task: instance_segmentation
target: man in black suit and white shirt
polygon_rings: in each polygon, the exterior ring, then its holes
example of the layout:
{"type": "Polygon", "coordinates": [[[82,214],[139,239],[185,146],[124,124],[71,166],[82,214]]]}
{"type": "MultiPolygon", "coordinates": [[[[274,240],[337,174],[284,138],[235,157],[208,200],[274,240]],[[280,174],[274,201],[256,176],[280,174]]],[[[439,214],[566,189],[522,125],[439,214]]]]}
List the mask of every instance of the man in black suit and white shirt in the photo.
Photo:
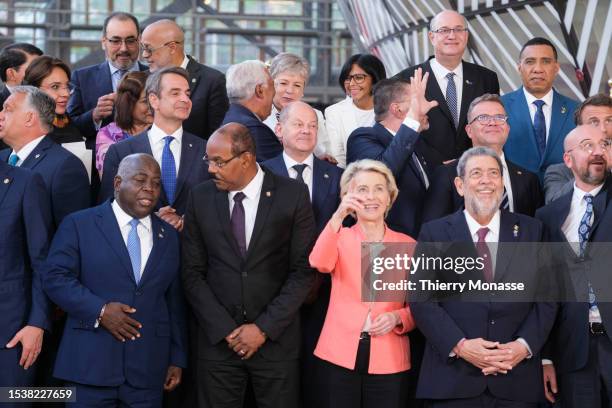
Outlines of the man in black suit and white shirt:
{"type": "MultiPolygon", "coordinates": [[[[533,216],[538,208],[543,205],[543,195],[538,179],[536,175],[516,165],[505,158],[502,150],[510,130],[502,101],[498,95],[485,94],[473,100],[467,112],[468,123],[465,129],[474,146],[482,146],[492,148],[498,155],[504,168],[503,177],[505,192],[502,209],[533,216]]],[[[454,185],[454,180],[457,176],[457,159],[437,168],[432,177],[431,187],[428,191],[424,209],[424,223],[453,213],[463,206],[464,200],[457,192],[454,185]]]]}
{"type": "Polygon", "coordinates": [[[429,167],[433,169],[446,161],[457,158],[472,145],[465,131],[468,106],[473,99],[485,93],[499,94],[499,84],[496,73],[486,68],[462,60],[468,40],[467,22],[461,14],[451,10],[444,10],[436,15],[430,22],[429,38],[434,48],[434,57],[423,63],[403,70],[397,76],[407,80],[414,75],[415,70],[420,67],[432,77],[428,83],[425,96],[427,100],[438,100],[438,106],[428,113],[430,128],[422,133],[423,154],[429,167]]]}
{"type": "Polygon", "coordinates": [[[187,206],[183,244],[183,281],[185,293],[198,321],[198,357],[197,361],[198,407],[242,407],[245,390],[250,379],[258,406],[283,408],[299,406],[299,353],[300,334],[299,309],[311,287],[314,277],[307,258],[313,243],[315,226],[308,190],[306,184],[265,171],[257,164],[254,140],[245,126],[231,122],[213,133],[207,144],[207,159],[213,180],[201,184],[193,189],[187,206]]]}
{"type": "Polygon", "coordinates": [[[221,72],[199,63],[192,57],[185,54],[184,49],[184,35],[183,31],[176,22],[168,19],[163,19],[150,24],[143,30],[141,43],[142,55],[149,65],[151,72],[170,66],[179,66],[189,72],[190,97],[192,101],[192,108],[190,116],[182,125],[185,130],[206,140],[220,125],[229,107],[229,102],[227,97],[225,76],[221,72]]]}

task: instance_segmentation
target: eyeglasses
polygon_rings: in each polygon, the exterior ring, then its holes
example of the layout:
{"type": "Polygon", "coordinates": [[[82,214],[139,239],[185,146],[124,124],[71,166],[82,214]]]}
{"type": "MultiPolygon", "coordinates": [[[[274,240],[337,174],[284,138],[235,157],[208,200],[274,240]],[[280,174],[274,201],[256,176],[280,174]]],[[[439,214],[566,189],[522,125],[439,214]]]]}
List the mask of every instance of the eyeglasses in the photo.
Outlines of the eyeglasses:
{"type": "Polygon", "coordinates": [[[477,121],[481,124],[486,124],[484,125],[491,123],[503,124],[507,122],[508,117],[505,115],[497,114],[499,115],[493,115],[481,114],[474,118],[469,124],[471,124],[477,121]]]}
{"type": "Polygon", "coordinates": [[[51,91],[57,92],[62,91],[60,90],[66,91],[71,94],[74,91],[75,87],[72,83],[66,84],[62,84],[54,83],[48,86],[41,86],[38,88],[42,89],[53,90],[51,91]]]}
{"type": "Polygon", "coordinates": [[[455,34],[460,34],[464,33],[468,31],[468,29],[463,27],[459,28],[448,28],[444,27],[436,30],[431,30],[431,32],[442,35],[442,36],[446,36],[450,35],[451,32],[455,34]]]}
{"type": "Polygon", "coordinates": [[[502,173],[497,169],[492,169],[485,171],[479,169],[475,169],[467,175],[472,180],[478,180],[482,179],[485,175],[489,177],[487,178],[494,179],[499,179],[502,175],[502,173]]]}
{"type": "Polygon", "coordinates": [[[230,162],[241,155],[247,151],[243,151],[239,153],[226,160],[222,160],[218,159],[214,160],[209,159],[208,155],[204,154],[203,160],[206,165],[209,166],[213,166],[218,168],[222,168],[224,167],[230,162]]]}
{"type": "Polygon", "coordinates": [[[173,43],[177,44],[181,44],[180,43],[179,41],[170,41],[160,46],[155,48],[151,48],[150,46],[146,45],[140,44],[140,50],[143,54],[147,54],[151,55],[152,54],[158,50],[167,46],[173,43]]]}
{"type": "MultiPolygon", "coordinates": [[[[589,125],[595,127],[600,127],[601,123],[601,121],[597,118],[593,118],[586,123],[589,125]]],[[[603,121],[606,128],[612,126],[612,118],[608,117],[603,121]]]]}
{"type": "Polygon", "coordinates": [[[137,46],[139,40],[135,37],[122,38],[118,37],[113,37],[111,38],[105,38],[110,44],[113,47],[119,47],[124,43],[126,46],[131,48],[137,46]]]}
{"type": "Polygon", "coordinates": [[[360,84],[364,82],[366,78],[366,77],[370,76],[367,74],[356,74],[347,76],[344,82],[346,83],[350,83],[353,79],[356,84],[360,84]]]}
{"type": "Polygon", "coordinates": [[[568,153],[578,148],[584,152],[592,155],[595,150],[595,146],[598,145],[602,151],[609,151],[612,146],[612,139],[603,139],[598,143],[593,142],[595,141],[589,140],[584,140],[574,147],[565,152],[568,153]]]}

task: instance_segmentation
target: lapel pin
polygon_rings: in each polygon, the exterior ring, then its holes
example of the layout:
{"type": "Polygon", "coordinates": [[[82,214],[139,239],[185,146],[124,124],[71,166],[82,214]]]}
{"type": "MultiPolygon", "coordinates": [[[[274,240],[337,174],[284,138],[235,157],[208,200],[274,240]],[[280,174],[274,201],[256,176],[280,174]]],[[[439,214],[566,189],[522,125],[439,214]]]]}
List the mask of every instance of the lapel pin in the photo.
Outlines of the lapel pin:
{"type": "Polygon", "coordinates": [[[324,178],[329,178],[329,176],[326,172],[324,175],[324,178]]]}
{"type": "Polygon", "coordinates": [[[36,159],[40,157],[40,154],[36,154],[35,157],[36,159]]]}
{"type": "Polygon", "coordinates": [[[267,197],[271,197],[271,195],[272,195],[270,191],[266,191],[266,195],[267,197]]]}
{"type": "Polygon", "coordinates": [[[162,226],[161,228],[160,226],[161,232],[165,232],[165,230],[162,226]]]}
{"type": "Polygon", "coordinates": [[[565,106],[564,105],[561,109],[561,113],[564,114],[565,114],[567,110],[565,106]]]}
{"type": "Polygon", "coordinates": [[[518,170],[517,173],[518,175],[522,175],[522,171],[518,170]]]}
{"type": "Polygon", "coordinates": [[[159,232],[158,236],[160,239],[165,237],[164,236],[164,235],[160,233],[159,232]]]}
{"type": "Polygon", "coordinates": [[[466,79],[465,81],[467,85],[472,85],[472,82],[471,81],[466,79]]]}
{"type": "Polygon", "coordinates": [[[5,178],[3,181],[4,184],[8,184],[10,182],[9,178],[5,178]]]}
{"type": "Polygon", "coordinates": [[[514,238],[517,238],[518,237],[519,229],[519,225],[517,224],[516,223],[513,227],[513,234],[514,238]]]}
{"type": "Polygon", "coordinates": [[[196,82],[196,78],[192,78],[191,82],[194,83],[196,82]]]}

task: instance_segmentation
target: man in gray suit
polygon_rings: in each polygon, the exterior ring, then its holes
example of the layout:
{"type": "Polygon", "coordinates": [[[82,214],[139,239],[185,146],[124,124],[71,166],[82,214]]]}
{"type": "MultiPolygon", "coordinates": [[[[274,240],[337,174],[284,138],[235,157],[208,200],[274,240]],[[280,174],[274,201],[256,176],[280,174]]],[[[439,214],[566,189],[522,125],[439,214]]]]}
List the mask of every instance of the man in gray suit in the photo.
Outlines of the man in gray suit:
{"type": "MultiPolygon", "coordinates": [[[[608,138],[612,138],[612,98],[606,94],[600,93],[588,98],[579,106],[575,113],[575,120],[578,125],[587,124],[599,128],[602,132],[606,133],[608,138]]],[[[573,190],[574,182],[574,177],[571,170],[563,163],[559,163],[548,167],[544,177],[545,202],[547,204],[573,190]]],[[[612,164],[612,160],[608,162],[612,164]]]]}

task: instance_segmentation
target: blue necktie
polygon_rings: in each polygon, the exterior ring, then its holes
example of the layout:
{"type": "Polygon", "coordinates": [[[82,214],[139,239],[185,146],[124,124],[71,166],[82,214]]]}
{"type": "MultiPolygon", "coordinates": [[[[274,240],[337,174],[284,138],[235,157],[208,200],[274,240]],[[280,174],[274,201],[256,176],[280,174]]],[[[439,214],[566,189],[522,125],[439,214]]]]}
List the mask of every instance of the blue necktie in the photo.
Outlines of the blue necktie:
{"type": "Polygon", "coordinates": [[[140,279],[141,258],[141,254],[140,239],[137,232],[137,227],[139,223],[139,219],[133,219],[129,222],[131,229],[128,234],[127,243],[127,247],[131,262],[133,270],[134,277],[137,284],[139,283],[140,279]]]}
{"type": "Polygon", "coordinates": [[[537,146],[541,157],[543,157],[544,153],[546,149],[546,124],[545,117],[543,111],[543,106],[545,102],[541,100],[537,100],[532,103],[535,104],[537,108],[534,118],[534,129],[537,146]]]}
{"type": "MultiPolygon", "coordinates": [[[[583,198],[586,201],[587,205],[585,212],[581,220],[578,233],[579,235],[580,257],[584,256],[590,232],[591,225],[590,221],[592,217],[593,213],[593,196],[589,194],[585,194],[583,198]]],[[[588,300],[591,311],[597,310],[596,297],[589,281],[588,287],[589,295],[589,300],[588,300]]]]}
{"type": "Polygon", "coordinates": [[[11,154],[8,160],[8,164],[12,166],[16,166],[17,162],[19,161],[19,157],[15,154],[11,154]]]}
{"type": "Polygon", "coordinates": [[[447,104],[452,115],[455,127],[459,126],[458,125],[457,99],[457,92],[455,83],[453,78],[456,73],[450,72],[446,75],[448,81],[446,91],[446,98],[447,104]]]}
{"type": "Polygon", "coordinates": [[[173,204],[175,196],[176,184],[176,163],[172,152],[170,149],[170,144],[175,138],[171,136],[164,137],[165,143],[162,154],[161,177],[164,190],[168,199],[169,206],[173,204]]]}

